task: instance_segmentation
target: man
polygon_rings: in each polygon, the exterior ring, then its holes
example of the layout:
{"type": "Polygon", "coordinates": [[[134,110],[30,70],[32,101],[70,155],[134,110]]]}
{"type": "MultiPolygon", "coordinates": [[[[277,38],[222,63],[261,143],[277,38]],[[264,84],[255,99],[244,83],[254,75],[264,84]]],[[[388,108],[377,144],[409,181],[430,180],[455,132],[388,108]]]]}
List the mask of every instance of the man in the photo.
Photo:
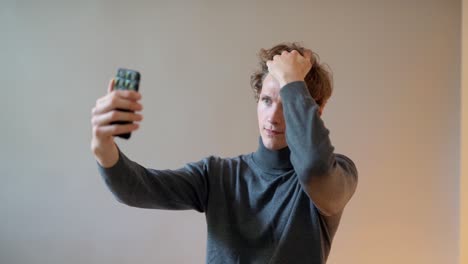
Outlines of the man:
{"type": "Polygon", "coordinates": [[[208,157],[198,162],[190,163],[178,170],[157,170],[145,168],[127,158],[114,143],[113,135],[130,132],[138,129],[138,124],[110,125],[115,120],[142,121],[142,116],[137,113],[122,112],[114,109],[127,109],[139,112],[143,107],[138,102],[142,95],[132,91],[112,91],[112,82],[109,86],[109,93],[98,101],[92,112],[93,135],[92,150],[97,160],[99,170],[106,183],[118,200],[130,206],[160,209],[193,209],[206,214],[208,235],[206,263],[325,263],[336,231],[345,206],[355,191],[357,183],[357,169],[349,158],[341,154],[335,154],[329,138],[329,133],[320,116],[332,91],[330,75],[319,62],[316,54],[296,44],[286,43],[260,52],[261,69],[252,75],[251,82],[257,101],[257,114],[260,133],[259,146],[256,152],[231,158],[208,157]]]}

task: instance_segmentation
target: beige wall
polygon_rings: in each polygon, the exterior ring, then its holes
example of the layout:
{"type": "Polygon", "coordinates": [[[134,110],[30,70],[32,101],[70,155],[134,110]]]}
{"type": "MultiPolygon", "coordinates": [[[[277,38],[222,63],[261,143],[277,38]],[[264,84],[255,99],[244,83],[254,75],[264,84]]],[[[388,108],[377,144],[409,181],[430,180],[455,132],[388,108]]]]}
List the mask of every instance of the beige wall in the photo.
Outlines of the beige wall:
{"type": "Polygon", "coordinates": [[[460,233],[460,264],[468,263],[468,0],[463,0],[462,23],[462,83],[461,90],[462,88],[461,107],[461,126],[462,130],[461,135],[461,175],[460,202],[461,206],[460,233]]]}
{"type": "Polygon", "coordinates": [[[142,87],[145,120],[129,142],[119,141],[119,145],[128,156],[146,166],[160,168],[173,168],[208,155],[232,156],[255,150],[258,138],[254,104],[249,87],[249,75],[255,67],[257,50],[287,40],[299,40],[316,51],[335,73],[335,92],[323,115],[336,151],[350,156],[357,164],[360,174],[358,190],[346,209],[331,252],[329,264],[457,263],[460,211],[460,37],[461,1],[454,0],[270,1],[184,1],[90,1],[69,2],[25,1],[3,1],[0,10],[0,26],[4,32],[0,41],[2,97],[0,152],[0,263],[204,263],[206,230],[203,215],[191,211],[175,212],[130,208],[117,203],[103,184],[89,149],[91,132],[90,111],[97,98],[104,94],[108,80],[120,65],[142,71],[142,87]]]}

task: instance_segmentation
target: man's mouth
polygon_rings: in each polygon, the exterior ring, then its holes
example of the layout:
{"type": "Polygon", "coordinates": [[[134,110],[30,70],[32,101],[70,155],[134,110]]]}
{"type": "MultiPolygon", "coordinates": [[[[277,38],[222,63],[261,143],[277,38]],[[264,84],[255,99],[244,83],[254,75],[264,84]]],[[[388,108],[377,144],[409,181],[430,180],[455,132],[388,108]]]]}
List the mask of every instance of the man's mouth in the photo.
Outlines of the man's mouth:
{"type": "Polygon", "coordinates": [[[275,136],[283,134],[284,133],[276,130],[275,130],[264,128],[265,129],[265,133],[269,136],[275,136]]]}

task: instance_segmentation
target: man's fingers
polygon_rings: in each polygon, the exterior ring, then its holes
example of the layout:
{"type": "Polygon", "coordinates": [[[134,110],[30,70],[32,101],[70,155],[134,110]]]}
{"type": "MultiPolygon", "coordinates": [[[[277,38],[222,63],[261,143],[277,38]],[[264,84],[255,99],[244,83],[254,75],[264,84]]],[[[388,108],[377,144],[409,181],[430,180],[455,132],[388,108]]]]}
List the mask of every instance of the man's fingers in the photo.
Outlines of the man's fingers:
{"type": "Polygon", "coordinates": [[[141,111],[143,106],[137,101],[141,99],[141,95],[138,92],[129,90],[114,90],[114,79],[110,79],[107,88],[107,94],[96,101],[96,104],[91,111],[92,115],[91,121],[93,129],[93,138],[102,139],[113,136],[129,133],[139,128],[139,124],[130,122],[136,122],[143,120],[143,116],[134,112],[141,111]],[[121,124],[113,123],[116,121],[125,121],[130,123],[127,124],[121,124]],[[127,111],[120,111],[120,109],[129,110],[127,111]]]}
{"type": "Polygon", "coordinates": [[[308,49],[307,48],[304,52],[304,58],[305,58],[310,61],[310,60],[312,57],[312,51],[308,49]]]}
{"type": "Polygon", "coordinates": [[[95,115],[93,116],[91,121],[93,126],[103,126],[108,125],[113,122],[116,121],[142,121],[144,117],[140,114],[135,113],[116,110],[115,110],[99,115],[95,115]]]}
{"type": "Polygon", "coordinates": [[[138,129],[139,128],[139,124],[134,123],[132,124],[128,124],[118,125],[116,124],[112,125],[95,127],[95,129],[93,129],[93,133],[98,137],[114,136],[116,135],[128,133],[132,132],[138,129]]]}
{"type": "Polygon", "coordinates": [[[102,124],[110,124],[111,122],[120,121],[140,121],[144,118],[141,114],[137,114],[130,112],[121,111],[117,110],[113,110],[113,111],[107,113],[103,115],[101,120],[102,124]]]}
{"type": "Polygon", "coordinates": [[[97,115],[95,114],[100,114],[108,112],[118,108],[119,109],[123,109],[133,111],[141,111],[144,107],[139,103],[138,102],[120,98],[120,97],[115,96],[113,97],[109,97],[97,103],[95,107],[93,109],[92,114],[97,115]]]}
{"type": "Polygon", "coordinates": [[[116,95],[122,98],[132,100],[140,100],[141,98],[141,94],[139,92],[131,90],[118,90],[120,91],[115,91],[116,95]]]}

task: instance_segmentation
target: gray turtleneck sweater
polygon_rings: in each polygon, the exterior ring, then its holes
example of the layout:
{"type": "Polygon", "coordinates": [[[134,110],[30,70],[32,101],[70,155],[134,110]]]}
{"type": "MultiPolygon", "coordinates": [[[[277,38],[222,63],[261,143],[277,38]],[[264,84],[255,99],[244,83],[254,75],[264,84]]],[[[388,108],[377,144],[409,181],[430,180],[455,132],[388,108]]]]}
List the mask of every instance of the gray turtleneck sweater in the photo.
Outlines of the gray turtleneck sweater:
{"type": "Polygon", "coordinates": [[[276,151],[266,149],[260,138],[257,152],[230,158],[223,158],[211,156],[197,162],[189,163],[178,170],[158,170],[146,168],[131,160],[119,150],[119,160],[112,168],[104,168],[98,165],[99,171],[107,185],[119,201],[130,206],[145,208],[180,210],[192,209],[206,214],[208,236],[206,263],[238,263],[265,263],[278,264],[305,263],[322,264],[326,262],[332,242],[345,206],[353,194],[357,184],[357,170],[353,162],[346,156],[335,153],[329,138],[329,133],[318,113],[318,106],[310,95],[304,82],[295,82],[285,85],[280,92],[286,124],[286,139],[289,147],[276,151]]]}

